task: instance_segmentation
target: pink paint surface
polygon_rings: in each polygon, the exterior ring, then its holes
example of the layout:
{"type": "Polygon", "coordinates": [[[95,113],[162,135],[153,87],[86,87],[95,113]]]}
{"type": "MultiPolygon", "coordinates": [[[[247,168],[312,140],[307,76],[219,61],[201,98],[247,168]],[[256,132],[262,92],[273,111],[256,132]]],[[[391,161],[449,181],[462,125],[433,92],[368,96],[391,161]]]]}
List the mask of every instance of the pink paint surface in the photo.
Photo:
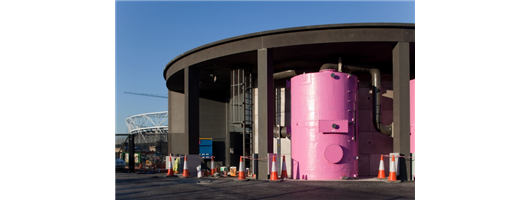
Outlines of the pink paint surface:
{"type": "Polygon", "coordinates": [[[410,81],[410,123],[411,123],[410,128],[411,133],[410,140],[410,147],[411,153],[415,153],[415,79],[410,81]]]}
{"type": "Polygon", "coordinates": [[[349,128],[348,120],[320,120],[319,123],[319,132],[328,133],[348,133],[348,126],[349,128]]]}
{"type": "Polygon", "coordinates": [[[318,73],[308,73],[296,76],[291,79],[291,131],[293,170],[293,179],[301,179],[305,176],[307,180],[339,180],[343,175],[351,177],[358,172],[358,143],[354,140],[357,123],[356,117],[357,113],[357,77],[346,73],[341,73],[334,70],[324,70],[318,73]]]}

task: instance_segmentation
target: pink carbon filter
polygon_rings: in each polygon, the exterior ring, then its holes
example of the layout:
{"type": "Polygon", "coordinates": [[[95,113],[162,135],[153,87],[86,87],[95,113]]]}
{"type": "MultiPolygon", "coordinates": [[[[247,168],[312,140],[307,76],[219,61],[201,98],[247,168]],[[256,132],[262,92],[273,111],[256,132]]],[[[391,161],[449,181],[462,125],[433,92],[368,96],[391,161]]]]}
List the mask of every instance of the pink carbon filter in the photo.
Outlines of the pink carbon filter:
{"type": "Polygon", "coordinates": [[[358,144],[356,138],[358,134],[357,113],[357,102],[358,80],[356,76],[350,74],[338,72],[333,69],[326,69],[316,73],[308,73],[296,76],[291,79],[291,131],[293,170],[293,178],[311,180],[336,180],[345,175],[351,177],[358,172],[358,144]]]}

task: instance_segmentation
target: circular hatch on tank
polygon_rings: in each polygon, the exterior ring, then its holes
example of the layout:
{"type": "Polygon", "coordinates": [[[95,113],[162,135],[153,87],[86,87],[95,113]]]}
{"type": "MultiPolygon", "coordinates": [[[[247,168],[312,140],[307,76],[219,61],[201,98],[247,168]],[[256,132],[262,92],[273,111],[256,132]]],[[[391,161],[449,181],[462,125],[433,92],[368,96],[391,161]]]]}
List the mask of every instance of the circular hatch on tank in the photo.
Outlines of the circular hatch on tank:
{"type": "Polygon", "coordinates": [[[328,146],[327,146],[324,152],[324,155],[327,161],[328,161],[335,164],[341,161],[341,160],[343,156],[343,151],[341,146],[340,145],[332,144],[328,146]]]}

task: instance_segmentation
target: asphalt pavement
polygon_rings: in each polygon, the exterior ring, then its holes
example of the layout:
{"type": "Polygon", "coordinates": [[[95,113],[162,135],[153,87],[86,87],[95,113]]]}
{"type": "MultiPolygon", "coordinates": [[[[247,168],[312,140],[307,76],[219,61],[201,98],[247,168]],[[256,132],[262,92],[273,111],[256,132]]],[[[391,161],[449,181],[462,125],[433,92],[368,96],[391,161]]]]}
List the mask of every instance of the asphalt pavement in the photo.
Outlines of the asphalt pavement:
{"type": "Polygon", "coordinates": [[[358,180],[346,180],[328,181],[294,180],[290,179],[277,182],[259,180],[237,181],[235,177],[223,178],[215,178],[211,177],[197,178],[165,177],[165,173],[148,174],[122,173],[116,172],[116,181],[115,194],[116,199],[220,199],[224,200],[233,199],[300,199],[308,200],[315,199],[415,199],[415,182],[388,183],[374,178],[365,178],[358,180]]]}

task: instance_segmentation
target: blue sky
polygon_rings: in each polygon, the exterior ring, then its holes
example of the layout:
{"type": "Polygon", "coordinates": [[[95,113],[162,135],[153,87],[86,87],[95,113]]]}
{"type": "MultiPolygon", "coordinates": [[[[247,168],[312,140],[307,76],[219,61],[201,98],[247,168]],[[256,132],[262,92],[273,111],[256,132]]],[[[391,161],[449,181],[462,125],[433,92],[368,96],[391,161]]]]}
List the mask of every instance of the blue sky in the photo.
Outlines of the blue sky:
{"type": "Polygon", "coordinates": [[[415,23],[415,1],[384,1],[314,2],[187,2],[171,1],[153,2],[117,1],[115,5],[115,35],[115,55],[116,69],[115,74],[116,112],[115,133],[127,133],[125,119],[129,116],[148,112],[167,111],[167,99],[143,96],[124,94],[125,91],[132,92],[167,95],[167,90],[163,76],[163,69],[170,60],[179,55],[196,47],[223,39],[256,32],[292,27],[326,24],[348,23],[383,22],[415,23]]]}

